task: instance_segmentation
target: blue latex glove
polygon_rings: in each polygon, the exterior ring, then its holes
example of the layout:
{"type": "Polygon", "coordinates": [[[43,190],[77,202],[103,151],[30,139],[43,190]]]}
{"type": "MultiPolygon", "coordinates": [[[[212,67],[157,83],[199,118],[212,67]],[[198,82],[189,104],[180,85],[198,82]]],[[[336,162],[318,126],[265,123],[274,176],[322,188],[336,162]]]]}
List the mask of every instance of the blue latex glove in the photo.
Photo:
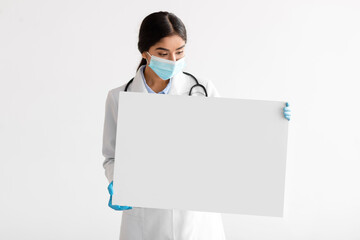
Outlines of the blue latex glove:
{"type": "Polygon", "coordinates": [[[289,109],[289,105],[287,101],[286,103],[286,107],[283,108],[284,117],[289,121],[290,119],[291,113],[290,115],[291,110],[289,109]]]}
{"type": "Polygon", "coordinates": [[[110,195],[110,199],[108,205],[111,208],[115,210],[118,210],[119,211],[132,209],[132,207],[128,206],[122,206],[116,205],[112,205],[112,201],[113,189],[113,181],[109,184],[108,189],[110,195]]]}

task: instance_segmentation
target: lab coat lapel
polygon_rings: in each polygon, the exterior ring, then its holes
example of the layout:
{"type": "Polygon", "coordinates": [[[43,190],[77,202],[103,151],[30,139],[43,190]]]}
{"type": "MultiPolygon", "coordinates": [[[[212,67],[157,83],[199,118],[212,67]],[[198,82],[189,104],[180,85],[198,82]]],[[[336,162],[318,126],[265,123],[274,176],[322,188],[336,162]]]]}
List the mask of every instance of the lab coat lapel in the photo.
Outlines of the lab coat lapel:
{"type": "Polygon", "coordinates": [[[136,74],[129,88],[129,91],[136,92],[148,92],[144,84],[140,70],[141,71],[140,69],[139,69],[136,74]]]}

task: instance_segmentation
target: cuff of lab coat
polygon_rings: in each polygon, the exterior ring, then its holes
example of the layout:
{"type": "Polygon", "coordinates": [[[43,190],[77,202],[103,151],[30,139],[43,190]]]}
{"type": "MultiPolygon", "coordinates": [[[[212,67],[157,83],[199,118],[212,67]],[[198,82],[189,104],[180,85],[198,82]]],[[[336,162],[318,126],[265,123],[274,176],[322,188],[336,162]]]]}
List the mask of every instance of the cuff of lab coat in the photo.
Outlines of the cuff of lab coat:
{"type": "Polygon", "coordinates": [[[114,160],[113,160],[111,161],[110,161],[104,165],[105,171],[105,175],[107,178],[110,184],[112,180],[113,182],[114,168],[114,160]]]}

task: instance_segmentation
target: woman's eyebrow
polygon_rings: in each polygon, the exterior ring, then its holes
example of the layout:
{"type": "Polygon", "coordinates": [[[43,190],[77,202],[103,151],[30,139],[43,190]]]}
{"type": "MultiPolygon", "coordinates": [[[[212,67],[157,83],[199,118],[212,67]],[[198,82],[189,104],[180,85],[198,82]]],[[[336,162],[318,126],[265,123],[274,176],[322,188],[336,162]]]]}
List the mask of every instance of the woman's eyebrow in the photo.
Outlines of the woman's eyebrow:
{"type": "MultiPolygon", "coordinates": [[[[159,47],[154,50],[161,50],[170,51],[170,50],[165,48],[159,47]]],[[[180,47],[175,50],[178,50],[182,48],[186,46],[184,45],[180,47]]]]}

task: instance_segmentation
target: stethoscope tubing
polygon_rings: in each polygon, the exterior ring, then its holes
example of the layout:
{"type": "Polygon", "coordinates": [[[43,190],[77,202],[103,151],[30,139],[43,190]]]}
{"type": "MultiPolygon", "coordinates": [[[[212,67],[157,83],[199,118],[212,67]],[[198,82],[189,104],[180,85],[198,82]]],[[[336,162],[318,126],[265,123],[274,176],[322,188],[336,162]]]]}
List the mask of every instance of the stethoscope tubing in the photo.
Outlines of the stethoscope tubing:
{"type": "MultiPolygon", "coordinates": [[[[186,72],[182,72],[185,74],[192,77],[196,82],[196,84],[195,84],[191,87],[189,92],[189,96],[191,96],[193,88],[199,86],[197,87],[201,87],[204,90],[206,98],[207,96],[208,98],[208,95],[205,87],[201,84],[199,84],[198,80],[191,74],[186,72]]],[[[134,78],[132,78],[127,84],[124,91],[127,92],[128,87],[129,87],[132,82],[134,78]]]]}

